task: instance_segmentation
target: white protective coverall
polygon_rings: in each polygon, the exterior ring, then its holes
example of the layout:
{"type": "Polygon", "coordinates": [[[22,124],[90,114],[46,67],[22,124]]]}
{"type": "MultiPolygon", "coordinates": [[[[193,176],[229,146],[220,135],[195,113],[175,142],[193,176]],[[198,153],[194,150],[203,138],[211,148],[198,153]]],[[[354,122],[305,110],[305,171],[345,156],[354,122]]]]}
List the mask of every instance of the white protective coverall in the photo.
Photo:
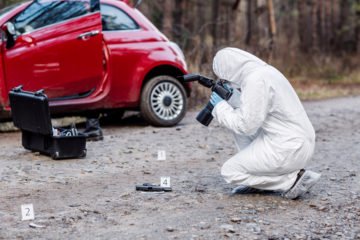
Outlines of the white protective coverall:
{"type": "Polygon", "coordinates": [[[290,189],[296,180],[299,170],[303,169],[312,156],[315,145],[315,133],[312,125],[296,93],[287,79],[278,70],[251,54],[236,48],[226,48],[219,51],[214,58],[213,69],[218,78],[230,81],[231,87],[235,88],[233,95],[228,101],[221,101],[214,108],[212,114],[217,121],[234,132],[238,153],[222,165],[221,173],[227,182],[265,190],[286,191],[290,189]]]}

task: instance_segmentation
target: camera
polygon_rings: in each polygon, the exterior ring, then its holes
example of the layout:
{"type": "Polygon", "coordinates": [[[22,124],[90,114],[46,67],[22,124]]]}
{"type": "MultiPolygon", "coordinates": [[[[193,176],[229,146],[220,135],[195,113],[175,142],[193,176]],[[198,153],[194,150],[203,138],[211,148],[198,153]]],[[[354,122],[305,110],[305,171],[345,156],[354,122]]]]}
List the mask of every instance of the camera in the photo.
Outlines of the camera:
{"type": "MultiPolygon", "coordinates": [[[[203,86],[211,89],[211,91],[216,92],[219,96],[225,100],[229,100],[232,95],[232,91],[231,91],[227,88],[224,86],[224,82],[220,80],[214,80],[198,74],[187,74],[180,77],[178,78],[181,80],[185,82],[191,82],[196,81],[203,86]]],[[[213,120],[212,111],[215,107],[209,101],[205,107],[200,111],[196,118],[199,122],[205,126],[208,126],[211,122],[213,120]]]]}

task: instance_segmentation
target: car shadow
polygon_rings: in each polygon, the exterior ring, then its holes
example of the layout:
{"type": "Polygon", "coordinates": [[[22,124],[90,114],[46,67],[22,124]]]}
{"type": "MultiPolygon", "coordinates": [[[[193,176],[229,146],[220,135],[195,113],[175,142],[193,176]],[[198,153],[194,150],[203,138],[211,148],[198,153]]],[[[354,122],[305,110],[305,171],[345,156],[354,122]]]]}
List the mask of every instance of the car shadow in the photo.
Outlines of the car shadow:
{"type": "Polygon", "coordinates": [[[131,114],[129,115],[125,115],[125,116],[121,118],[111,117],[104,117],[100,118],[100,123],[101,127],[110,127],[129,126],[149,126],[149,123],[145,121],[146,120],[142,118],[140,114],[131,114]]]}
{"type": "MultiPolygon", "coordinates": [[[[126,113],[122,118],[113,116],[104,116],[100,118],[100,126],[104,128],[111,127],[145,127],[150,125],[146,120],[141,117],[140,113],[135,112],[133,113],[126,113]]],[[[66,127],[72,125],[70,124],[75,124],[77,128],[81,131],[85,130],[86,122],[86,118],[78,116],[71,116],[69,117],[60,117],[52,118],[53,126],[56,127],[66,127]]],[[[0,133],[7,132],[16,132],[20,130],[15,127],[12,121],[6,122],[0,122],[0,133]]]]}

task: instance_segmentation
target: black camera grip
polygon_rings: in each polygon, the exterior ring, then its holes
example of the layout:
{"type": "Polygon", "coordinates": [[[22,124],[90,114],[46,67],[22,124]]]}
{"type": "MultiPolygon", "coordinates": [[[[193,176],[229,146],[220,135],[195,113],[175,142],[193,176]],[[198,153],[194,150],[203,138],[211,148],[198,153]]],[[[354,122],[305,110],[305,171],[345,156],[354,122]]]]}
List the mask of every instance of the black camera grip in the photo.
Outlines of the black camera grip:
{"type": "Polygon", "coordinates": [[[225,88],[225,87],[218,83],[219,84],[214,85],[213,89],[212,90],[218,94],[221,98],[225,100],[229,100],[232,95],[232,92],[229,90],[225,88]]]}

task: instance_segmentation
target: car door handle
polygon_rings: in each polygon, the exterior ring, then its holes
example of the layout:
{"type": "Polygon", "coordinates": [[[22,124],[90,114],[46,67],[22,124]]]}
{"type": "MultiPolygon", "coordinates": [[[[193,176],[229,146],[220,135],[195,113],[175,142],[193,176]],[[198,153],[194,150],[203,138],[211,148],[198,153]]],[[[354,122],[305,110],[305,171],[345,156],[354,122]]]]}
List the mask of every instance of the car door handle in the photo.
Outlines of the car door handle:
{"type": "Polygon", "coordinates": [[[97,30],[94,30],[92,31],[80,34],[78,37],[78,39],[84,40],[88,40],[90,38],[99,34],[101,32],[97,30]]]}

